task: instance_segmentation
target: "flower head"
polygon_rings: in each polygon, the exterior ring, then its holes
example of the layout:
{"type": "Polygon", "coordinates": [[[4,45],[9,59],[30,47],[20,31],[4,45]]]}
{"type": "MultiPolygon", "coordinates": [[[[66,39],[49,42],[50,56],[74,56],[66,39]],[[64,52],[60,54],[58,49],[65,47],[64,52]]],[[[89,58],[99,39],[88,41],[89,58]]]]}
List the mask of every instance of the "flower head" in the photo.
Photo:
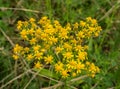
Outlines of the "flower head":
{"type": "Polygon", "coordinates": [[[53,59],[52,61],[53,57],[50,55],[46,57],[44,57],[44,59],[46,63],[47,64],[52,63],[53,59]]]}
{"type": "Polygon", "coordinates": [[[43,65],[38,61],[37,61],[34,66],[34,68],[39,69],[40,67],[41,69],[43,65]]]}
{"type": "Polygon", "coordinates": [[[48,71],[48,67],[51,68],[52,66],[53,71],[60,75],[62,78],[73,77],[86,73],[87,73],[91,76],[94,77],[96,73],[98,73],[100,70],[94,63],[90,62],[87,56],[87,52],[88,48],[86,40],[87,40],[92,37],[97,37],[100,33],[102,29],[101,28],[98,24],[96,19],[90,18],[92,17],[87,17],[84,21],[76,22],[72,24],[68,23],[66,25],[62,26],[59,21],[55,20],[51,21],[47,16],[43,16],[38,22],[35,18],[31,18],[27,21],[18,21],[17,26],[18,32],[19,30],[20,38],[23,40],[24,44],[25,45],[21,46],[18,44],[15,45],[13,49],[13,57],[16,61],[17,60],[20,58],[26,59],[25,61],[32,66],[37,69],[41,68],[45,65],[49,66],[44,68],[48,71]],[[30,64],[34,64],[34,66],[32,65],[30,64]]]}

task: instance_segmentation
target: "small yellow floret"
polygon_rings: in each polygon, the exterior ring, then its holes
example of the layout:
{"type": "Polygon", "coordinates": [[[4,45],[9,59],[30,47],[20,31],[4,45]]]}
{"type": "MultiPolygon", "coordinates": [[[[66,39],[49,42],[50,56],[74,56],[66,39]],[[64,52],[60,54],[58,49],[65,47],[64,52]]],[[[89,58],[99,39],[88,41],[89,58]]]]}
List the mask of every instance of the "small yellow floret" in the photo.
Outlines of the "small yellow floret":
{"type": "Polygon", "coordinates": [[[69,59],[73,57],[73,56],[72,52],[67,52],[63,54],[64,58],[69,59]]]}
{"type": "Polygon", "coordinates": [[[69,76],[68,72],[66,71],[68,70],[63,70],[61,73],[62,77],[65,78],[69,76]]]}
{"type": "Polygon", "coordinates": [[[38,69],[42,67],[43,66],[39,61],[35,63],[34,68],[37,68],[38,69]]]}
{"type": "Polygon", "coordinates": [[[19,56],[17,55],[13,55],[13,58],[16,60],[20,59],[19,58],[19,56]]]}
{"type": "Polygon", "coordinates": [[[46,63],[47,64],[51,63],[53,60],[52,61],[53,57],[51,55],[50,56],[44,57],[44,59],[46,63]]]}

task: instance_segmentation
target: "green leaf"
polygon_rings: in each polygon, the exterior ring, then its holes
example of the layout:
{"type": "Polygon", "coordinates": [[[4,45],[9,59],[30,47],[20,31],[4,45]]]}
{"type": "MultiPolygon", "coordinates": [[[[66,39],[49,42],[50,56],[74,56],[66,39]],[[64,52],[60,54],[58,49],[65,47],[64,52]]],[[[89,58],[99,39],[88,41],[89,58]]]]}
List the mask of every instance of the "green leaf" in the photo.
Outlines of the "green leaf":
{"type": "MultiPolygon", "coordinates": [[[[47,69],[40,69],[42,70],[38,73],[41,74],[50,78],[58,79],[57,73],[56,75],[54,72],[47,69]]],[[[37,69],[35,69],[35,71],[40,71],[37,69]]]]}

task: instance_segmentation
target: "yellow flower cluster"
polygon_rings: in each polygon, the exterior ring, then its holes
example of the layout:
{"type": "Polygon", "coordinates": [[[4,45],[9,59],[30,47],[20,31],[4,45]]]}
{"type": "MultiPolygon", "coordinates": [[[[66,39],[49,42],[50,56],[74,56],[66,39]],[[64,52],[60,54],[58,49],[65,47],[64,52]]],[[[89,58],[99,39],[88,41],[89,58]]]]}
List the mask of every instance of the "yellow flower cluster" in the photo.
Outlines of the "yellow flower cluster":
{"type": "Polygon", "coordinates": [[[79,21],[81,22],[73,24],[67,23],[68,24],[63,27],[61,25],[58,20],[51,21],[45,16],[46,17],[42,17],[39,21],[37,21],[33,18],[30,18],[29,21],[18,21],[17,28],[19,30],[20,36],[24,41],[27,46],[28,47],[23,47],[17,44],[15,46],[13,50],[13,58],[16,60],[18,60],[21,56],[27,61],[34,63],[34,68],[43,68],[44,65],[48,65],[54,68],[54,71],[59,74],[62,78],[73,77],[85,74],[87,74],[93,77],[95,76],[95,74],[99,72],[99,68],[92,63],[91,63],[87,57],[87,51],[88,47],[89,46],[85,45],[85,40],[89,39],[89,38],[94,36],[94,37],[98,36],[101,30],[101,28],[98,24],[96,20],[89,17],[84,21],[79,21]]]}

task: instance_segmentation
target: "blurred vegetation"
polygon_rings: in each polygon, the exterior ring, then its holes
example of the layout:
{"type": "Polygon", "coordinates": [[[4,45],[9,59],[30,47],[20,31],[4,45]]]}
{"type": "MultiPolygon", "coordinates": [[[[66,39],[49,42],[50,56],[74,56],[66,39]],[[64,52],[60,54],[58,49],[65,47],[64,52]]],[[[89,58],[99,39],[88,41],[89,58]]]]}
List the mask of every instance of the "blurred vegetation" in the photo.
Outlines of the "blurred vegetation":
{"type": "MultiPolygon", "coordinates": [[[[77,22],[81,20],[84,20],[85,18],[90,16],[98,20],[100,26],[102,26],[103,31],[102,31],[100,36],[97,38],[91,38],[89,41],[89,48],[90,48],[88,52],[89,53],[89,57],[92,60],[100,67],[101,71],[95,78],[91,79],[92,78],[87,78],[83,81],[79,81],[72,84],[77,88],[68,88],[71,89],[120,89],[120,55],[119,57],[120,51],[120,19],[120,1],[118,0],[0,0],[0,88],[7,89],[39,89],[43,87],[47,87],[47,85],[49,85],[50,80],[37,76],[31,81],[30,81],[33,75],[34,77],[34,74],[29,74],[27,73],[24,75],[21,74],[25,73],[24,67],[24,64],[18,63],[20,62],[15,62],[12,57],[12,53],[13,43],[18,43],[22,44],[22,41],[17,37],[18,33],[16,28],[16,24],[18,20],[27,20],[31,17],[33,17],[37,19],[39,19],[43,16],[47,16],[52,20],[56,19],[59,20],[62,25],[63,25],[68,22],[72,23],[77,22]],[[27,85],[29,81],[30,83],[31,84],[27,85]],[[14,79],[17,78],[19,79],[14,79]]],[[[60,89],[64,89],[61,87],[57,88],[60,89]]]]}

